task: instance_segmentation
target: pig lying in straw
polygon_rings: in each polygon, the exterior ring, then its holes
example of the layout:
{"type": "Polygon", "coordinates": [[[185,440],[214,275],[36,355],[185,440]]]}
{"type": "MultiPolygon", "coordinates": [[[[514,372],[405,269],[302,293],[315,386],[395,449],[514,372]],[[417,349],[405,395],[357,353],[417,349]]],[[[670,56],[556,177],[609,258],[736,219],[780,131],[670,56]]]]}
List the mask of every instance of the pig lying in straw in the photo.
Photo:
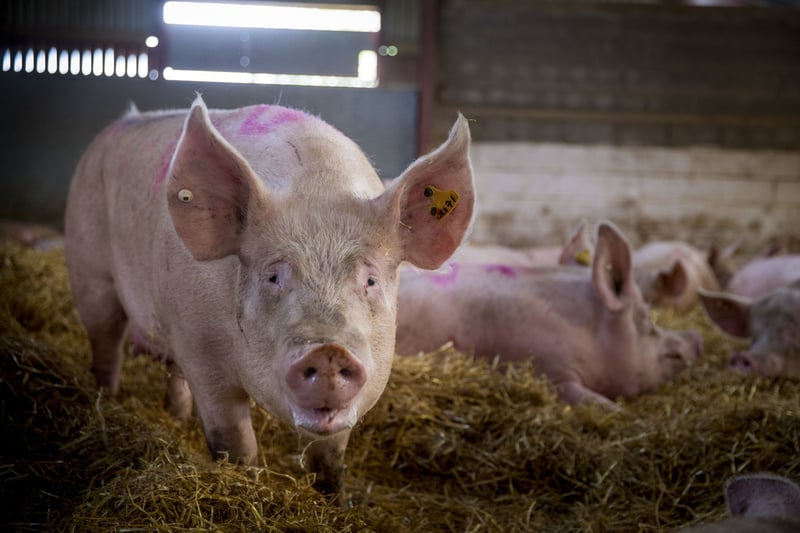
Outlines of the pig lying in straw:
{"type": "Polygon", "coordinates": [[[710,319],[723,331],[735,337],[752,338],[750,349],[734,352],[729,359],[729,364],[734,370],[768,377],[785,376],[800,379],[800,278],[792,284],[777,288],[758,298],[753,298],[726,293],[700,291],[700,297],[706,312],[710,319]]]}
{"type": "Polygon", "coordinates": [[[357,145],[323,121],[296,110],[264,105],[231,110],[208,110],[199,96],[188,112],[132,113],[112,125],[95,140],[79,163],[69,194],[66,217],[66,258],[74,301],[89,335],[97,384],[117,392],[123,356],[120,347],[128,325],[138,347],[165,358],[171,371],[166,402],[171,412],[185,419],[191,412],[193,399],[212,455],[251,465],[257,462],[257,444],[250,417],[249,398],[295,427],[310,440],[306,461],[321,491],[340,494],[344,452],[352,427],[375,403],[387,384],[394,352],[397,269],[402,260],[423,268],[436,268],[460,245],[474,210],[468,122],[459,116],[445,144],[413,164],[386,189],[357,145]]]}
{"type": "Polygon", "coordinates": [[[451,263],[449,268],[434,272],[421,272],[411,269],[402,269],[398,306],[397,350],[402,356],[431,351],[450,341],[460,350],[488,359],[498,356],[502,363],[533,359],[536,371],[549,377],[562,400],[572,403],[592,401],[614,408],[613,397],[632,397],[655,388],[674,377],[702,354],[701,336],[695,331],[681,333],[660,329],[651,322],[647,308],[633,279],[630,248],[622,234],[611,223],[601,223],[597,231],[596,246],[590,268],[576,267],[531,268],[496,264],[471,264],[451,263]]]}
{"type": "Polygon", "coordinates": [[[633,261],[636,281],[642,292],[644,299],[653,306],[671,308],[681,312],[686,311],[697,303],[697,290],[701,288],[718,292],[720,286],[709,260],[709,255],[690,245],[679,241],[656,241],[642,246],[633,253],[633,261]]]}
{"type": "Polygon", "coordinates": [[[787,478],[771,474],[762,473],[741,476],[730,479],[726,484],[725,491],[727,506],[731,516],[720,522],[697,526],[681,530],[681,533],[797,533],[800,529],[800,487],[787,478]]]}
{"type": "Polygon", "coordinates": [[[577,265],[588,266],[594,245],[591,241],[585,222],[580,222],[563,247],[553,246],[522,248],[514,248],[498,245],[466,245],[459,248],[450,260],[459,263],[498,263],[510,266],[527,266],[531,267],[565,265],[577,265]]]}
{"type": "Polygon", "coordinates": [[[752,298],[757,298],[767,294],[776,288],[788,285],[800,279],[800,255],[796,254],[761,257],[749,262],[736,272],[725,287],[725,291],[737,295],[752,298]]]}

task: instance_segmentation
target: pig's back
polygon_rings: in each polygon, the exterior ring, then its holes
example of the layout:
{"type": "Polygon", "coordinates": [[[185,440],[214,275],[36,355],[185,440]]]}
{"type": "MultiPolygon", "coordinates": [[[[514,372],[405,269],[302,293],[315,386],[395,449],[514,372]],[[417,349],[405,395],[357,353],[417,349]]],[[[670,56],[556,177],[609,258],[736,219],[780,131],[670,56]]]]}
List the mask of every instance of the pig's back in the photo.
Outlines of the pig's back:
{"type": "Polygon", "coordinates": [[[760,259],[747,264],[734,275],[726,288],[727,292],[751,298],[758,298],[767,294],[778,287],[789,285],[800,280],[800,255],[794,254],[760,259]]]}

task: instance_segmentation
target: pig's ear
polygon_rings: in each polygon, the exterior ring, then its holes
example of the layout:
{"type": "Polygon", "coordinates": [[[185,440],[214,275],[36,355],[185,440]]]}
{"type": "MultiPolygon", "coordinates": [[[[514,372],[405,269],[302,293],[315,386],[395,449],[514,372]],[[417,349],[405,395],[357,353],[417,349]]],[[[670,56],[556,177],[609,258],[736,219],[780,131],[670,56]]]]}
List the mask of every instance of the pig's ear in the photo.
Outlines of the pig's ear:
{"type": "Polygon", "coordinates": [[[770,518],[799,516],[800,512],[800,488],[793,482],[786,478],[771,474],[754,474],[731,479],[727,484],[725,490],[726,498],[729,510],[732,515],[741,515],[752,518],[770,518]]]}
{"type": "Polygon", "coordinates": [[[204,103],[199,96],[191,108],[173,158],[167,190],[169,210],[176,232],[197,261],[212,260],[239,252],[241,237],[246,223],[247,209],[252,189],[256,183],[253,171],[241,155],[216,130],[211,123],[204,103]]]}
{"type": "Polygon", "coordinates": [[[743,338],[750,337],[749,318],[749,312],[752,301],[748,298],[727,294],[698,289],[698,294],[708,317],[723,331],[733,336],[743,338]]]}
{"type": "Polygon", "coordinates": [[[585,221],[581,221],[566,244],[563,246],[558,263],[561,265],[572,265],[589,266],[591,263],[592,249],[592,244],[586,228],[587,225],[585,221]]]}
{"type": "Polygon", "coordinates": [[[631,253],[629,244],[622,234],[615,226],[608,222],[603,222],[598,225],[595,253],[592,264],[592,283],[600,299],[610,311],[621,311],[633,300],[634,294],[637,289],[633,278],[631,253]]]}
{"type": "Polygon", "coordinates": [[[469,155],[470,135],[467,120],[460,114],[446,141],[433,152],[417,160],[398,178],[393,181],[380,199],[387,203],[392,213],[392,220],[399,223],[403,248],[402,259],[422,268],[434,269],[440,266],[455,250],[461,243],[471,223],[474,204],[474,183],[469,155]]]}
{"type": "Polygon", "coordinates": [[[658,272],[657,279],[659,293],[667,297],[671,297],[676,298],[682,295],[687,288],[689,283],[687,271],[683,262],[679,260],[673,262],[671,267],[658,272]]]}

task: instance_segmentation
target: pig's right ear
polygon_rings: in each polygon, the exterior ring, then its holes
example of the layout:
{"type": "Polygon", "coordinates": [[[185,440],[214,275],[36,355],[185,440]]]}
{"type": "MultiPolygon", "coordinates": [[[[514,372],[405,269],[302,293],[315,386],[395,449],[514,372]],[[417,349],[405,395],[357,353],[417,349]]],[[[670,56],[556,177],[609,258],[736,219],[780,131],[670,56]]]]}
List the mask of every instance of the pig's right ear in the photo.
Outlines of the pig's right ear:
{"type": "Polygon", "coordinates": [[[733,478],[726,484],[725,493],[729,510],[732,515],[740,515],[752,518],[763,518],[794,517],[800,515],[800,487],[789,479],[772,474],[762,473],[733,478]]]}
{"type": "Polygon", "coordinates": [[[708,316],[721,330],[735,337],[745,338],[750,337],[749,318],[749,311],[752,301],[748,298],[731,294],[708,291],[701,288],[698,292],[699,297],[708,316]]]}
{"type": "Polygon", "coordinates": [[[207,261],[238,253],[241,243],[241,237],[246,223],[247,209],[251,194],[257,185],[257,181],[251,168],[244,158],[218,133],[211,123],[204,103],[199,96],[191,108],[173,158],[167,190],[169,210],[176,232],[196,260],[207,261]]]}
{"type": "Polygon", "coordinates": [[[631,302],[637,289],[633,278],[631,253],[629,244],[622,234],[615,226],[608,222],[601,222],[598,227],[594,258],[592,264],[592,283],[600,299],[610,311],[621,311],[631,302]]]}
{"type": "Polygon", "coordinates": [[[471,223],[474,205],[474,188],[473,177],[469,156],[470,134],[467,120],[460,114],[446,141],[433,152],[417,160],[399,177],[392,182],[379,201],[387,203],[391,214],[390,219],[399,225],[403,248],[402,259],[424,269],[437,269],[455,250],[461,243],[471,223]]]}

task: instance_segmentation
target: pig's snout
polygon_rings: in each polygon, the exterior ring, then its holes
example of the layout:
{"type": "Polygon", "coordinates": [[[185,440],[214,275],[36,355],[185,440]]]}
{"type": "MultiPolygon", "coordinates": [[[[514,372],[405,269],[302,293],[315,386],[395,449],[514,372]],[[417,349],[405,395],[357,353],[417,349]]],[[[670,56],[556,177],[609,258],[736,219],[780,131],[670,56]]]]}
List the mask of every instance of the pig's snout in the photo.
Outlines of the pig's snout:
{"type": "Polygon", "coordinates": [[[319,410],[339,410],[347,407],[352,399],[359,393],[366,380],[366,372],[362,364],[345,348],[336,344],[326,344],[317,347],[304,355],[289,367],[287,382],[301,408],[319,410]]]}
{"type": "Polygon", "coordinates": [[[753,373],[756,369],[756,364],[752,357],[750,357],[748,353],[743,351],[739,351],[731,354],[729,361],[729,367],[733,370],[743,373],[753,373]]]}

